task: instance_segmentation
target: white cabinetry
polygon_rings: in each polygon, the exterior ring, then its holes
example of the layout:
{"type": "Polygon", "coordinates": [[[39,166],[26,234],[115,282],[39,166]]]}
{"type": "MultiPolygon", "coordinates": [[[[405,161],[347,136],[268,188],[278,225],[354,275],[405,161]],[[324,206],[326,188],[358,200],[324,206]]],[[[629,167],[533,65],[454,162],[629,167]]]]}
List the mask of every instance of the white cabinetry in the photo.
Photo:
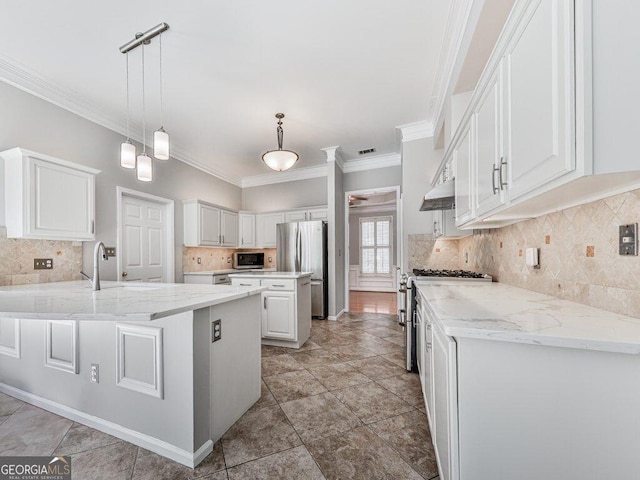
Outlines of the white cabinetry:
{"type": "Polygon", "coordinates": [[[298,278],[275,278],[271,276],[266,278],[258,272],[254,275],[247,273],[231,275],[232,285],[241,287],[254,286],[268,287],[269,290],[262,292],[262,343],[266,345],[279,346],[291,348],[299,348],[306,342],[310,335],[311,325],[311,281],[309,276],[298,278]]]}
{"type": "Polygon", "coordinates": [[[256,215],[248,213],[239,213],[239,230],[238,247],[256,247],[256,215]]]}
{"type": "Polygon", "coordinates": [[[473,208],[471,187],[472,181],[472,129],[470,124],[462,133],[453,150],[456,171],[455,188],[456,220],[457,225],[463,224],[473,218],[474,213],[473,208]]]}
{"type": "Polygon", "coordinates": [[[327,208],[321,208],[317,209],[311,209],[307,211],[307,220],[327,220],[328,218],[328,212],[327,208]]]}
{"type": "Polygon", "coordinates": [[[4,161],[4,179],[7,237],[18,238],[64,240],[95,240],[95,175],[101,171],[20,148],[15,148],[0,153],[4,161]]]}
{"type": "Polygon", "coordinates": [[[221,245],[224,246],[236,247],[238,244],[238,215],[237,213],[225,210],[221,210],[220,225],[221,237],[221,245]]]}
{"type": "Polygon", "coordinates": [[[199,200],[188,200],[184,202],[184,245],[192,247],[201,246],[228,246],[235,247],[237,244],[238,228],[238,215],[234,212],[228,211],[209,203],[199,200]]]}
{"type": "Polygon", "coordinates": [[[297,210],[295,211],[289,211],[285,213],[285,221],[288,222],[306,221],[307,219],[307,212],[303,210],[297,210]]]}
{"type": "Polygon", "coordinates": [[[327,220],[328,216],[328,212],[327,208],[314,208],[316,209],[299,210],[295,210],[289,211],[285,213],[285,217],[287,222],[303,221],[320,220],[327,220]]]}
{"type": "Polygon", "coordinates": [[[280,223],[285,223],[285,212],[272,213],[256,214],[256,225],[258,244],[259,247],[270,248],[275,248],[277,243],[276,237],[277,233],[276,225],[280,223]]]}
{"type": "Polygon", "coordinates": [[[442,480],[459,480],[458,465],[458,447],[457,424],[458,420],[457,401],[456,348],[456,342],[442,332],[438,324],[433,324],[432,329],[433,392],[432,432],[436,456],[442,480]]]}

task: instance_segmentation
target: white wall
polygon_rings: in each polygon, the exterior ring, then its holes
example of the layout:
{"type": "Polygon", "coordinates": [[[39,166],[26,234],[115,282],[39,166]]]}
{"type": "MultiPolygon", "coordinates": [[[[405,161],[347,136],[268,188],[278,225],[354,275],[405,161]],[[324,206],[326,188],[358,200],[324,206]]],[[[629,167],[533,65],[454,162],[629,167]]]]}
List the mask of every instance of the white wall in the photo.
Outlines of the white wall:
{"type": "Polygon", "coordinates": [[[344,174],[344,192],[359,190],[365,190],[384,187],[400,185],[402,181],[402,169],[400,165],[393,167],[389,167],[362,171],[347,173],[344,174]]]}
{"type": "Polygon", "coordinates": [[[252,211],[259,212],[285,210],[302,207],[323,205],[327,205],[327,180],[325,176],[316,178],[252,187],[247,187],[242,189],[242,209],[252,211]]]}
{"type": "Polygon", "coordinates": [[[344,255],[345,237],[344,189],[343,172],[335,161],[328,161],[327,165],[328,171],[327,179],[328,199],[328,280],[329,302],[328,315],[335,318],[344,308],[345,270],[345,259],[344,255]]]}
{"type": "MultiPolygon", "coordinates": [[[[431,181],[441,161],[443,152],[439,150],[433,150],[433,138],[424,138],[403,143],[402,148],[402,205],[403,239],[403,251],[408,252],[408,245],[407,241],[408,235],[417,234],[433,234],[433,212],[423,212],[419,211],[424,196],[431,188],[431,181]]],[[[407,271],[408,267],[407,257],[406,252],[403,257],[402,271],[407,271]]]]}
{"type": "MultiPolygon", "coordinates": [[[[2,110],[0,117],[0,151],[17,146],[96,168],[102,171],[96,178],[96,238],[109,246],[116,246],[116,186],[121,186],[175,200],[175,261],[176,281],[181,281],[182,271],[183,216],[181,200],[198,198],[234,209],[240,209],[242,197],[240,188],[173,159],[166,162],[154,161],[154,181],[148,184],[138,182],[133,171],[122,169],[119,165],[119,147],[123,139],[121,135],[11,86],[0,82],[0,103],[2,110]]],[[[116,280],[116,261],[112,260],[101,264],[101,275],[103,279],[116,280]]],[[[84,269],[89,272],[93,263],[92,255],[93,244],[84,242],[84,269]]],[[[4,198],[0,194],[0,219],[4,225],[4,198]]]]}

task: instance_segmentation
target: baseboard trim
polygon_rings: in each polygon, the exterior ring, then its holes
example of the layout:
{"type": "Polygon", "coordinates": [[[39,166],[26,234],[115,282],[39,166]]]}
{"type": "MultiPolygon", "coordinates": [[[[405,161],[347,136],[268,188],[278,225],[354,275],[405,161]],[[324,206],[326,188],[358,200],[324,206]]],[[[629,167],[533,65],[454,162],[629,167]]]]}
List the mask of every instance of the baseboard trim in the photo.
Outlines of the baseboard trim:
{"type": "Polygon", "coordinates": [[[343,309],[335,316],[329,316],[327,317],[329,321],[330,320],[337,321],[344,313],[345,315],[345,309],[343,309]]]}
{"type": "Polygon", "coordinates": [[[35,406],[111,435],[168,458],[188,467],[193,468],[203,460],[207,455],[213,451],[213,443],[210,439],[202,445],[196,452],[190,452],[169,443],[156,438],[86,413],[78,410],[0,382],[0,392],[7,394],[35,406]]]}

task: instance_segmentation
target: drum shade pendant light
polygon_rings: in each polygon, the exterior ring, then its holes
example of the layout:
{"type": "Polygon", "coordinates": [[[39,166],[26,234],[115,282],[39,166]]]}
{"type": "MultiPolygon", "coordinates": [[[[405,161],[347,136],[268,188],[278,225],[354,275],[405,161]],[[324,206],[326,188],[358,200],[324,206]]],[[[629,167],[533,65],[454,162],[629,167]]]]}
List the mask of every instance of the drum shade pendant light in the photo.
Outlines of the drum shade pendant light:
{"type": "Polygon", "coordinates": [[[136,150],[135,146],[130,139],[130,128],[129,117],[130,113],[129,102],[130,97],[129,94],[129,56],[127,52],[126,57],[126,96],[127,124],[127,140],[121,144],[120,165],[125,168],[132,169],[136,167],[136,150]]]}
{"type": "MultiPolygon", "coordinates": [[[[150,44],[153,38],[160,35],[160,106],[161,126],[163,122],[162,73],[162,53],[161,34],[170,28],[167,23],[161,23],[143,33],[136,33],[134,39],[121,46],[119,51],[127,56],[127,140],[121,144],[121,152],[120,165],[125,168],[136,169],[136,176],[139,181],[150,183],[153,179],[153,165],[151,157],[146,152],[146,108],[145,85],[145,56],[144,46],[150,44]],[[128,53],[141,45],[142,74],[142,153],[136,157],[136,149],[130,139],[130,127],[129,120],[130,116],[129,101],[129,68],[128,53]]],[[[158,159],[165,160],[169,158],[169,137],[162,126],[154,134],[154,156],[158,159]]]]}
{"type": "Polygon", "coordinates": [[[163,93],[162,70],[162,34],[159,35],[159,58],[160,72],[159,76],[160,82],[160,119],[161,127],[154,132],[154,158],[161,160],[169,160],[169,134],[163,129],[163,93]]]}
{"type": "Polygon", "coordinates": [[[277,128],[278,150],[271,150],[263,154],[262,159],[268,167],[276,171],[285,171],[292,167],[298,160],[299,156],[296,152],[288,150],[283,150],[282,146],[283,144],[283,138],[282,119],[285,115],[282,113],[278,113],[274,116],[278,119],[277,128]]]}

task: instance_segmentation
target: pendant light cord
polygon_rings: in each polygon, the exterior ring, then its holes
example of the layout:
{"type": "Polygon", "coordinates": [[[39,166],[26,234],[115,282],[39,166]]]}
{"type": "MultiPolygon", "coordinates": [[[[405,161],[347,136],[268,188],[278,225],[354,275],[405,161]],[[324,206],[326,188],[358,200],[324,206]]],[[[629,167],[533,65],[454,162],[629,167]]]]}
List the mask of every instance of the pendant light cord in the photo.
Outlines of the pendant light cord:
{"type": "Polygon", "coordinates": [[[144,44],[142,44],[142,56],[141,54],[142,62],[142,96],[143,128],[143,154],[147,155],[146,154],[146,121],[145,98],[145,81],[144,64],[145,66],[144,57],[144,44]]]}
{"type": "Polygon", "coordinates": [[[161,127],[162,129],[164,124],[163,121],[163,79],[162,72],[163,74],[162,63],[162,33],[159,36],[159,56],[160,76],[159,74],[160,80],[160,105],[161,127]]]}
{"type": "Polygon", "coordinates": [[[126,103],[127,121],[126,125],[127,131],[127,141],[131,140],[130,139],[130,104],[129,81],[129,54],[127,51],[126,56],[126,103]]]}

